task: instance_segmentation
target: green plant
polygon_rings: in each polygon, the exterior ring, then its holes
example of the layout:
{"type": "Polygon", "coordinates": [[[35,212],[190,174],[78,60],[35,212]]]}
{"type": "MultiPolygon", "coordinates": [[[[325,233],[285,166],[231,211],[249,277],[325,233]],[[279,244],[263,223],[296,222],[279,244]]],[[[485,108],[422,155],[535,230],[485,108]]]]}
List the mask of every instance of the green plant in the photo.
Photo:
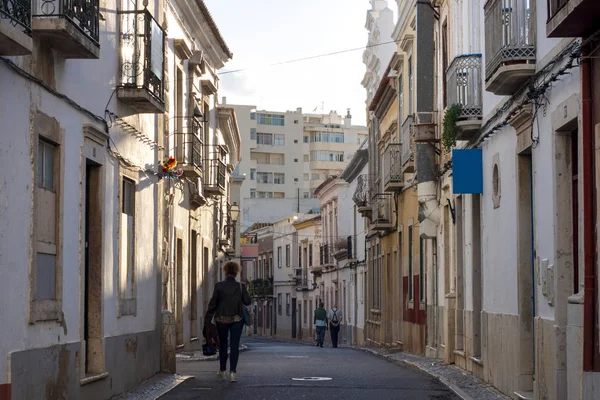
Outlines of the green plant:
{"type": "Polygon", "coordinates": [[[454,104],[447,108],[443,121],[443,126],[442,143],[446,151],[450,151],[451,148],[455,146],[456,140],[457,122],[461,112],[461,104],[454,104]]]}

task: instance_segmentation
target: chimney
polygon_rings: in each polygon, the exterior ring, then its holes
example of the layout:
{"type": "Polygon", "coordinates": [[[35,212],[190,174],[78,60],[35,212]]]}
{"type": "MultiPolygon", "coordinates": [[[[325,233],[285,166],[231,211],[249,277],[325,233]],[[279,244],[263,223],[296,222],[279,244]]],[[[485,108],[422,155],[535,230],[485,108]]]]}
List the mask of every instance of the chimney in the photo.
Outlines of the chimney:
{"type": "Polygon", "coordinates": [[[222,99],[222,105],[226,105],[227,103],[227,101],[226,96],[223,96],[222,99]]]}
{"type": "Polygon", "coordinates": [[[351,126],[351,120],[352,118],[349,107],[347,110],[347,114],[344,119],[344,125],[346,128],[350,128],[351,126]]]}

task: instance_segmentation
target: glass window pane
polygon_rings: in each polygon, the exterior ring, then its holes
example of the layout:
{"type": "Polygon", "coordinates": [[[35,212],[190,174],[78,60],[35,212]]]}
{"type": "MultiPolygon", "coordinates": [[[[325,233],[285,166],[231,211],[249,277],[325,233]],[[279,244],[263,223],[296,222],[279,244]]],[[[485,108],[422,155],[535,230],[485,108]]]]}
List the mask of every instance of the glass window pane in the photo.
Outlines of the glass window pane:
{"type": "Polygon", "coordinates": [[[43,142],[40,141],[38,144],[38,151],[37,168],[38,186],[43,187],[43,176],[44,154],[44,146],[43,142]]]}
{"type": "Polygon", "coordinates": [[[36,284],[35,300],[51,300],[56,298],[56,255],[40,253],[37,253],[36,274],[35,280],[36,284]]]}
{"type": "Polygon", "coordinates": [[[134,188],[134,184],[131,180],[123,179],[123,192],[122,213],[129,215],[133,215],[133,204],[134,188]]]}
{"type": "Polygon", "coordinates": [[[44,177],[44,182],[43,187],[50,190],[54,190],[54,166],[55,148],[45,142],[44,147],[44,159],[43,161],[44,165],[44,169],[43,173],[44,177]]]}

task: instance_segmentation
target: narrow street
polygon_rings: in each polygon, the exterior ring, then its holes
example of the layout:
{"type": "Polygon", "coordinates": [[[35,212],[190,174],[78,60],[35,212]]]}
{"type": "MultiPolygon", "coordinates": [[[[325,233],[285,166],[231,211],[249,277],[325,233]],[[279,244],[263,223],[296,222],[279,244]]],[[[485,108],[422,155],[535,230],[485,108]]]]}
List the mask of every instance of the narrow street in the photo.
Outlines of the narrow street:
{"type": "Polygon", "coordinates": [[[322,349],[305,345],[275,342],[257,339],[243,341],[250,347],[248,351],[241,353],[238,368],[238,382],[220,381],[217,377],[218,362],[182,362],[177,365],[178,373],[195,377],[161,398],[165,400],[186,399],[311,399],[325,398],[348,399],[449,399],[458,399],[451,391],[435,379],[417,371],[402,367],[359,351],[342,348],[334,349],[326,347],[322,349]],[[300,381],[293,378],[319,377],[332,379],[319,381],[300,381]]]}

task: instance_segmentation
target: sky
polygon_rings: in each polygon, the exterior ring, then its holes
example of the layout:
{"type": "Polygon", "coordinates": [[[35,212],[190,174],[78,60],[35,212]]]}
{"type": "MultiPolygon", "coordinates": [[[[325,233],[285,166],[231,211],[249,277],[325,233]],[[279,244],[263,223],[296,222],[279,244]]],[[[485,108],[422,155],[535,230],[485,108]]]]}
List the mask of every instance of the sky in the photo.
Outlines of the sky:
{"type": "Polygon", "coordinates": [[[365,70],[362,60],[363,49],[315,59],[275,66],[271,64],[366,46],[368,33],[364,26],[370,4],[368,0],[255,0],[204,0],[233,55],[233,59],[220,70],[220,96],[226,96],[229,104],[256,105],[258,109],[277,111],[295,110],[301,106],[305,113],[335,110],[342,115],[346,115],[346,109],[350,107],[354,125],[365,125],[366,118],[365,107],[366,92],[361,83],[365,70]],[[227,74],[222,73],[243,68],[244,71],[227,74]]]}

